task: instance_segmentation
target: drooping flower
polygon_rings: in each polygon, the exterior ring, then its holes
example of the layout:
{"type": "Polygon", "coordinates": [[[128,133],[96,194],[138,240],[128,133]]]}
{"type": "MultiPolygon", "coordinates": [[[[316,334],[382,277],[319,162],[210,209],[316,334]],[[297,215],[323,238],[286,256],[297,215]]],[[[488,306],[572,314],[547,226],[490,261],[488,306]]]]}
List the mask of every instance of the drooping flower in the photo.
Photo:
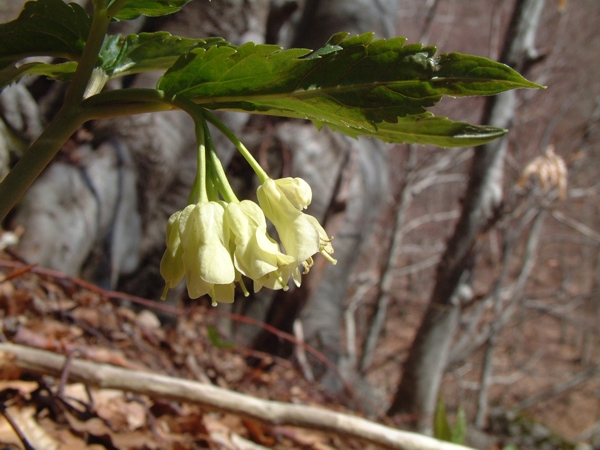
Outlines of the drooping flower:
{"type": "Polygon", "coordinates": [[[165,299],[167,291],[175,287],[183,278],[185,274],[185,270],[182,259],[183,251],[181,244],[179,233],[179,219],[182,211],[176,211],[169,219],[167,224],[166,239],[167,248],[160,262],[160,272],[166,283],[165,290],[163,293],[163,299],[165,299]]]}
{"type": "Polygon", "coordinates": [[[286,177],[281,179],[273,180],[280,192],[289,200],[291,204],[299,210],[306,209],[310,204],[312,200],[312,191],[309,184],[301,178],[286,177]]]}
{"type": "Polygon", "coordinates": [[[181,246],[183,250],[182,257],[188,292],[190,298],[197,298],[206,294],[210,295],[214,303],[219,302],[231,303],[234,299],[234,283],[236,275],[232,259],[227,247],[229,238],[227,230],[224,226],[224,206],[218,202],[211,201],[190,205],[183,210],[179,218],[179,231],[181,246]]]}
{"type": "MultiPolygon", "coordinates": [[[[294,190],[289,188],[290,184],[286,184],[284,188],[280,187],[275,180],[267,179],[257,190],[258,201],[266,217],[275,225],[286,254],[294,257],[297,265],[303,264],[306,274],[312,265],[312,256],[320,251],[334,265],[337,261],[331,257],[333,250],[331,240],[316,218],[302,212],[298,206],[307,205],[306,200],[310,201],[310,195],[306,196],[306,191],[302,189],[294,190]]],[[[301,279],[297,266],[292,273],[295,282],[299,287],[301,279]]]]}
{"type": "Polygon", "coordinates": [[[267,227],[264,213],[257,204],[251,201],[245,200],[240,202],[233,202],[228,204],[225,214],[225,225],[230,229],[232,235],[234,265],[237,270],[244,275],[254,280],[254,289],[256,293],[264,286],[274,289],[282,289],[287,290],[287,281],[297,264],[294,257],[281,253],[279,246],[267,233],[267,227]]]}

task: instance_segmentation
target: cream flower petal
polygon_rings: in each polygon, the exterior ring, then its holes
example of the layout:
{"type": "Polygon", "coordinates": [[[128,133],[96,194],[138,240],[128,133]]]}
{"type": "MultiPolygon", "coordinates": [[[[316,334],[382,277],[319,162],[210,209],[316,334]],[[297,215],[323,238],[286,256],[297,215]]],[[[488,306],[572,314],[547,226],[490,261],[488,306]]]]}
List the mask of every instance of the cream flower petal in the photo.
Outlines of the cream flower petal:
{"type": "MultiPolygon", "coordinates": [[[[266,222],[263,211],[253,202],[247,200],[237,203],[232,203],[228,205],[225,216],[225,221],[234,236],[232,239],[235,243],[234,256],[235,267],[243,274],[255,280],[259,279],[273,272],[273,278],[282,280],[281,268],[295,264],[295,259],[280,252],[279,245],[268,236],[266,230],[266,222]]],[[[282,288],[286,284],[279,282],[277,289],[282,288]]]]}
{"type": "Polygon", "coordinates": [[[284,195],[273,180],[268,179],[257,189],[257,195],[260,205],[264,212],[266,217],[275,225],[286,253],[294,257],[299,264],[314,254],[319,251],[320,236],[312,221],[307,217],[311,217],[298,210],[284,195]]]}
{"type": "Polygon", "coordinates": [[[216,202],[208,202],[194,205],[185,209],[182,213],[185,221],[180,220],[179,229],[183,254],[183,261],[186,272],[186,280],[190,297],[195,298],[209,293],[213,284],[233,284],[235,277],[235,271],[231,257],[225,243],[223,224],[224,207],[216,202]]]}
{"type": "Polygon", "coordinates": [[[178,211],[169,218],[167,225],[166,240],[167,248],[160,262],[160,272],[166,283],[167,288],[174,288],[183,278],[185,274],[185,270],[182,258],[183,252],[179,235],[179,219],[182,211],[178,211]]]}
{"type": "Polygon", "coordinates": [[[212,298],[213,306],[216,306],[216,303],[233,303],[235,296],[235,287],[233,283],[228,284],[214,284],[213,288],[209,294],[212,298]]]}
{"type": "Polygon", "coordinates": [[[312,191],[309,184],[301,178],[294,178],[289,177],[285,178],[274,180],[281,193],[288,199],[293,206],[299,210],[306,209],[312,200],[312,191]]]}

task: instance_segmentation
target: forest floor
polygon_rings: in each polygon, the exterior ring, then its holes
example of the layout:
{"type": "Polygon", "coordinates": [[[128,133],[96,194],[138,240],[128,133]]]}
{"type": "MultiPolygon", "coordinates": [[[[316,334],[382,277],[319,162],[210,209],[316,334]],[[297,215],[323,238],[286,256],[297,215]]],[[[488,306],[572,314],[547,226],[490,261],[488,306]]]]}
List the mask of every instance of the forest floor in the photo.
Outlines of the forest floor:
{"type": "MultiPolygon", "coordinates": [[[[23,266],[8,255],[0,255],[0,338],[4,341],[73,356],[96,362],[194,380],[264,399],[323,407],[331,410],[352,413],[344,399],[335,398],[323,391],[317,382],[308,382],[294,363],[274,356],[237,347],[221,338],[217,330],[220,311],[203,303],[180,310],[162,304],[150,303],[151,308],[139,308],[140,299],[115,293],[110,294],[75,278],[33,266],[23,266]],[[172,325],[162,326],[153,310],[173,318],[172,325]]],[[[59,378],[0,370],[0,400],[4,414],[0,418],[0,442],[10,448],[24,448],[10,420],[27,435],[34,449],[124,448],[175,449],[300,449],[309,450],[374,448],[348,438],[286,426],[270,426],[235,415],[212,412],[197,404],[148,397],[111,389],[88,388],[82,384],[62,382],[59,378]]],[[[573,437],[597,413],[598,401],[585,391],[562,397],[550,407],[539,401],[530,409],[553,425],[564,423],[559,431],[573,437]]],[[[389,395],[397,380],[398,362],[398,336],[389,330],[375,363],[380,365],[371,381],[389,395]],[[386,355],[388,348],[397,356],[386,355]]],[[[539,392],[539,379],[526,374],[519,377],[519,388],[509,395],[494,391],[494,400],[501,404],[518,402],[539,392]]],[[[504,366],[506,358],[522,358],[535,347],[535,337],[526,328],[524,340],[534,347],[522,346],[523,336],[515,342],[504,342],[500,354],[499,364],[504,366]]],[[[552,386],[562,363],[577,356],[570,353],[558,354],[547,347],[556,341],[553,331],[537,337],[547,343],[545,348],[554,362],[546,371],[546,386],[552,386]]],[[[469,397],[464,367],[461,383],[451,374],[446,377],[444,392],[445,397],[469,397]]],[[[406,345],[410,342],[411,316],[416,323],[419,308],[412,308],[415,312],[400,318],[404,323],[395,330],[404,330],[406,345]]],[[[556,329],[544,323],[543,329],[556,329]]]]}
{"type": "MultiPolygon", "coordinates": [[[[198,381],[259,398],[299,404],[321,406],[331,410],[352,412],[338,401],[324,392],[316,382],[308,382],[291,361],[239,347],[221,339],[217,331],[218,310],[204,303],[181,310],[161,304],[151,304],[162,316],[169,315],[175,320],[169,325],[163,327],[153,309],[140,309],[136,303],[144,300],[116,293],[114,297],[78,279],[40,268],[19,264],[6,255],[0,255],[0,288],[1,340],[8,342],[78,357],[90,361],[198,381]]],[[[9,448],[24,448],[10,420],[26,435],[35,449],[186,449],[305,449],[373,448],[347,438],[286,426],[269,426],[231,414],[212,412],[194,403],[183,403],[137,395],[112,389],[88,388],[80,383],[62,383],[60,379],[0,369],[0,400],[6,414],[0,417],[0,442],[9,448]]]]}

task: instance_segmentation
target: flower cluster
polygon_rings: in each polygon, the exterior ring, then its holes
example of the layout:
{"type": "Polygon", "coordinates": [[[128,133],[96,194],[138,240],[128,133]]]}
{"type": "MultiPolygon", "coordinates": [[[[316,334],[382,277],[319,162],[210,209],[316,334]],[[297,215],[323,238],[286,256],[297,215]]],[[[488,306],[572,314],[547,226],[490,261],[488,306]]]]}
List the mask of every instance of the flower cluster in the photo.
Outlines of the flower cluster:
{"type": "Polygon", "coordinates": [[[239,283],[246,294],[242,275],[253,280],[255,293],[263,287],[287,290],[290,276],[298,287],[301,281],[300,265],[306,274],[313,263],[313,255],[320,252],[333,264],[331,240],[317,220],[302,211],[310,204],[312,197],[310,186],[301,178],[287,178],[276,180],[267,177],[257,191],[259,205],[249,200],[225,202],[221,200],[201,201],[173,214],[169,219],[166,236],[167,248],[161,261],[160,271],[166,282],[165,294],[168,289],[175,287],[185,276],[189,297],[194,298],[209,294],[215,304],[219,302],[233,302],[235,283],[239,283]],[[272,222],[276,229],[283,248],[268,234],[265,216],[272,222]]]}

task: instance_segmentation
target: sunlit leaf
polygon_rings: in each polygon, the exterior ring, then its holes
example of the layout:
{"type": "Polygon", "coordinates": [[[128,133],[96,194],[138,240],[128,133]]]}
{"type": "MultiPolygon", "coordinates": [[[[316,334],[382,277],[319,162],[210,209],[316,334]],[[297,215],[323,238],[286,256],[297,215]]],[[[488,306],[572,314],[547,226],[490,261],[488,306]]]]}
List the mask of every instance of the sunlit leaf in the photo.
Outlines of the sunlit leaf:
{"type": "Polygon", "coordinates": [[[405,38],[372,41],[372,33],[351,37],[341,33],[333,36],[322,51],[311,52],[303,49],[281,50],[278,46],[248,43],[237,48],[221,47],[195,50],[179,58],[158,83],[158,88],[170,95],[185,96],[208,108],[254,112],[264,114],[310,119],[319,126],[326,125],[349,136],[370,135],[391,142],[429,143],[447,146],[481,144],[497,137],[504,132],[498,129],[470,127],[465,124],[455,124],[447,119],[433,119],[424,113],[445,95],[456,96],[489,95],[520,87],[525,88],[538,87],[507,66],[484,58],[457,54],[434,56],[435,48],[415,44],[405,45],[405,38]]]}
{"type": "Polygon", "coordinates": [[[0,91],[9,84],[18,80],[27,75],[41,75],[53,80],[64,81],[70,80],[77,67],[77,63],[72,61],[60,64],[50,64],[39,62],[33,62],[24,64],[18,67],[11,65],[1,70],[0,71],[0,91]]]}
{"type": "Polygon", "coordinates": [[[192,0],[128,0],[115,16],[114,18],[126,20],[134,19],[142,15],[151,17],[155,17],[174,13],[180,10],[184,6],[192,0]]]}
{"type": "MultiPolygon", "coordinates": [[[[330,128],[352,137],[367,136],[374,137],[389,143],[429,144],[441,147],[452,147],[477,146],[498,138],[506,133],[505,129],[489,126],[478,126],[462,122],[455,122],[445,117],[434,115],[430,113],[420,115],[406,116],[398,119],[396,123],[383,122],[371,129],[326,123],[330,128]]],[[[323,125],[316,122],[317,126],[323,125]]]]}
{"type": "Polygon", "coordinates": [[[17,19],[0,25],[0,66],[5,67],[28,56],[52,56],[78,60],[83,50],[90,31],[91,17],[76,3],[67,4],[61,0],[40,0],[26,3],[23,10],[17,19]]]}
{"type": "Polygon", "coordinates": [[[227,41],[218,37],[203,39],[193,39],[174,36],[167,32],[156,32],[152,33],[142,33],[138,35],[132,34],[125,37],[119,36],[108,36],[100,53],[102,60],[102,66],[111,78],[152,70],[165,70],[172,66],[179,56],[196,48],[208,49],[213,46],[221,46],[230,45],[227,41]]]}

